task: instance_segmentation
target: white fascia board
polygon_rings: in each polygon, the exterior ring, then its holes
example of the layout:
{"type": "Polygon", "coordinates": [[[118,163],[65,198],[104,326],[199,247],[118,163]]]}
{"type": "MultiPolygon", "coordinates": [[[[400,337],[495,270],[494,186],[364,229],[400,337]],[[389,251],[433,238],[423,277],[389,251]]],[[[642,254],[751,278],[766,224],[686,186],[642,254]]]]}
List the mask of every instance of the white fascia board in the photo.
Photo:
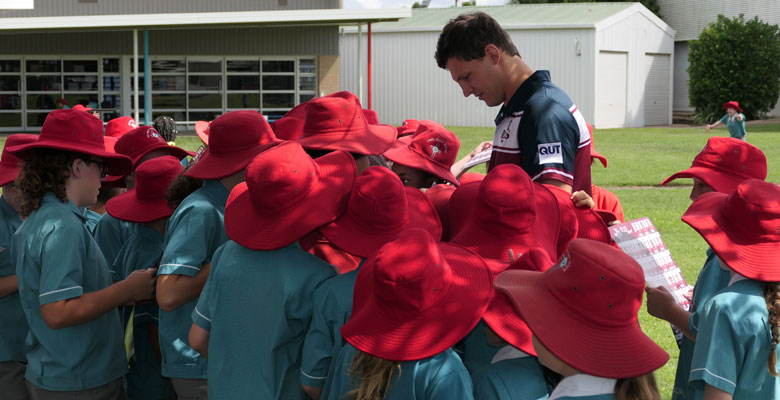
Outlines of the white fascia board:
{"type": "Polygon", "coordinates": [[[34,9],[34,0],[0,0],[0,10],[17,9],[34,9]]]}
{"type": "Polygon", "coordinates": [[[675,30],[656,15],[640,3],[637,3],[627,8],[604,19],[595,24],[596,30],[599,31],[604,29],[636,13],[640,13],[661,29],[672,38],[674,38],[676,34],[675,30]]]}
{"type": "MultiPolygon", "coordinates": [[[[525,24],[503,25],[501,26],[506,30],[539,30],[572,29],[595,29],[597,24],[589,23],[583,23],[581,24],[525,24]]],[[[372,33],[405,32],[439,32],[444,28],[443,27],[417,27],[395,28],[376,28],[372,29],[372,33]]],[[[349,26],[342,28],[345,34],[353,34],[357,33],[357,28],[349,26]]]]}
{"type": "Polygon", "coordinates": [[[239,12],[197,13],[134,14],[130,15],[106,15],[84,16],[50,17],[0,18],[0,31],[14,30],[57,29],[112,28],[130,28],[180,26],[248,24],[273,24],[298,23],[345,24],[390,21],[411,17],[411,9],[405,8],[396,9],[339,9],[293,10],[239,12]]]}

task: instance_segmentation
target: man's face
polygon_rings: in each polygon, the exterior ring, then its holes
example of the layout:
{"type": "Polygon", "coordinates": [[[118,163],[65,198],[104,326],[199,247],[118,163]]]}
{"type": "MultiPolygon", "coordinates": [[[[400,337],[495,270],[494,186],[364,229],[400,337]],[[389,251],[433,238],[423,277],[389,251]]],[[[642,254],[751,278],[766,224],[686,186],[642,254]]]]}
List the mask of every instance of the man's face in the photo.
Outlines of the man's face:
{"type": "Polygon", "coordinates": [[[492,62],[490,57],[486,54],[486,56],[478,60],[464,61],[455,57],[449,59],[446,66],[451,73],[452,79],[459,84],[465,97],[473,95],[486,103],[490,107],[501,105],[505,101],[504,96],[505,96],[501,80],[497,73],[499,68],[492,62]]]}

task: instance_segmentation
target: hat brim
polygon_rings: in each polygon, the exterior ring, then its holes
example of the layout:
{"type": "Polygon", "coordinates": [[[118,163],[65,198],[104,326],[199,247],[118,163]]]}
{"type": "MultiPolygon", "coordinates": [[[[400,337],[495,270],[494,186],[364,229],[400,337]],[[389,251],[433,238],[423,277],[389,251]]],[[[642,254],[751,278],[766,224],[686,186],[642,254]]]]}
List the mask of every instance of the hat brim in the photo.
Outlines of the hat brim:
{"type": "Polygon", "coordinates": [[[396,140],[397,132],[393,126],[378,124],[380,125],[366,125],[366,130],[357,132],[351,132],[348,134],[344,132],[322,133],[301,138],[297,141],[301,146],[307,149],[328,150],[340,150],[365,155],[378,155],[383,153],[389,149],[396,140]]]}
{"type": "Polygon", "coordinates": [[[674,180],[684,178],[697,178],[718,192],[723,193],[729,193],[734,190],[737,186],[748,178],[725,173],[714,169],[695,166],[674,174],[664,180],[660,185],[664,186],[674,180]]]}
{"type": "Polygon", "coordinates": [[[106,210],[111,216],[121,220],[137,223],[145,223],[161,219],[172,215],[173,210],[168,207],[165,197],[161,197],[154,201],[143,201],[137,198],[135,187],[110,199],[106,204],[106,210]]]}
{"type": "Polygon", "coordinates": [[[255,250],[271,250],[280,248],[298,240],[315,229],[333,221],[343,212],[356,177],[356,167],[353,159],[349,154],[341,152],[333,152],[315,159],[320,171],[319,181],[311,190],[304,200],[283,210],[272,210],[260,209],[252,203],[246,182],[242,182],[234,188],[229,197],[224,216],[226,232],[231,239],[245,247],[255,250]]]}
{"type": "Polygon", "coordinates": [[[18,176],[22,169],[22,167],[16,166],[10,166],[6,164],[2,164],[0,161],[0,186],[4,186],[14,182],[18,176]]]}
{"type": "Polygon", "coordinates": [[[608,326],[586,321],[585,316],[573,314],[570,308],[558,300],[555,294],[546,288],[545,272],[512,270],[502,273],[496,279],[494,284],[498,290],[504,293],[538,340],[553,354],[566,364],[584,373],[601,377],[617,379],[639,376],[649,373],[663,366],[669,360],[669,355],[650,338],[642,332],[639,325],[608,326]]]}
{"type": "Polygon", "coordinates": [[[530,247],[538,247],[544,250],[551,257],[556,257],[560,227],[560,212],[556,198],[548,191],[540,185],[534,184],[534,196],[536,211],[536,218],[533,224],[525,231],[507,235],[499,232],[492,227],[489,222],[479,220],[476,211],[479,188],[482,182],[471,182],[458,188],[455,195],[463,196],[463,201],[450,202],[448,212],[451,217],[450,225],[451,229],[451,243],[458,244],[473,250],[483,257],[509,263],[509,250],[511,249],[517,258],[530,247]]]}
{"type": "MultiPolygon", "coordinates": [[[[175,146],[171,146],[166,143],[162,142],[151,147],[136,157],[132,159],[133,163],[132,168],[134,169],[138,167],[140,160],[149,153],[156,150],[165,149],[171,150],[168,154],[182,160],[188,156],[194,156],[194,154],[188,151],[175,146]]],[[[125,178],[125,176],[109,175],[103,180],[104,184],[112,184],[125,178]]],[[[113,186],[116,187],[125,187],[125,185],[120,186],[113,186]]]]}
{"type": "Polygon", "coordinates": [[[197,135],[200,139],[202,143],[208,146],[209,138],[209,134],[210,122],[206,121],[196,121],[194,128],[197,135]]]}
{"type": "Polygon", "coordinates": [[[408,145],[406,146],[395,146],[384,153],[384,157],[396,163],[412,168],[419,169],[435,176],[456,186],[461,184],[452,173],[451,169],[432,162],[426,158],[410,149],[408,145]]]}
{"type": "Polygon", "coordinates": [[[376,268],[371,263],[375,260],[370,260],[359,272],[356,280],[352,315],[349,321],[341,329],[341,334],[344,339],[358,349],[373,356],[394,361],[411,361],[430,357],[447,349],[459,341],[474,328],[484,314],[492,295],[491,285],[492,277],[484,262],[474,253],[462,247],[440,242],[440,251],[450,266],[451,277],[445,289],[437,297],[436,303],[416,314],[404,313],[395,313],[377,300],[373,293],[376,268]]]}
{"type": "Polygon", "coordinates": [[[207,147],[196,163],[193,164],[189,169],[185,171],[185,176],[205,180],[209,180],[220,179],[234,174],[246,168],[255,156],[281,143],[281,141],[277,141],[248,148],[240,151],[222,154],[212,152],[211,147],[207,147]]]}
{"type": "Polygon", "coordinates": [[[52,149],[66,151],[88,155],[101,158],[105,161],[108,166],[110,175],[126,175],[131,171],[132,161],[129,157],[104,150],[87,149],[77,146],[73,143],[64,142],[45,139],[22,145],[16,146],[5,149],[9,152],[24,160],[30,150],[39,149],[52,149]]]}
{"type": "Polygon", "coordinates": [[[743,110],[739,105],[735,104],[732,102],[728,102],[723,104],[723,109],[725,110],[729,108],[733,108],[738,111],[741,112],[743,112],[743,110]]]}
{"type": "Polygon", "coordinates": [[[682,217],[682,220],[698,232],[710,246],[719,258],[734,271],[750,279],[768,282],[775,282],[780,281],[780,270],[776,268],[767,269],[766,264],[775,265],[780,253],[780,242],[774,242],[768,241],[758,242],[754,239],[747,238],[732,227],[732,223],[724,217],[721,210],[725,205],[728,195],[723,193],[709,192],[702,195],[694,201],[682,217]]]}
{"type": "Polygon", "coordinates": [[[590,152],[591,158],[594,159],[598,159],[605,169],[608,167],[608,163],[607,158],[598,152],[592,147],[591,146],[590,152]]]}
{"type": "Polygon", "coordinates": [[[427,195],[417,188],[404,186],[407,198],[409,217],[409,223],[405,229],[409,229],[416,228],[426,230],[432,237],[437,242],[441,240],[443,228],[436,209],[427,195]]]}

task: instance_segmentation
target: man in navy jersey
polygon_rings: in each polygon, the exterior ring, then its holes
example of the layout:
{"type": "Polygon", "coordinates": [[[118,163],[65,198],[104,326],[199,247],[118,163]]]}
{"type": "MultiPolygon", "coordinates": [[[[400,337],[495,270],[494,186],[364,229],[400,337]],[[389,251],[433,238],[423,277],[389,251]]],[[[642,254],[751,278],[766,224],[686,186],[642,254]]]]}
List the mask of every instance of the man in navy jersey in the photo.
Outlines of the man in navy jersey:
{"type": "Polygon", "coordinates": [[[460,86],[465,97],[474,95],[491,107],[503,104],[495,122],[497,127],[494,135],[493,148],[488,170],[499,164],[512,163],[521,166],[535,182],[554,185],[570,192],[580,190],[590,193],[591,188],[590,167],[590,136],[584,118],[568,95],[550,81],[549,71],[534,71],[522,59],[506,31],[490,16],[482,12],[474,12],[460,15],[445,26],[438,40],[435,56],[439,67],[450,71],[452,77],[460,86]]]}

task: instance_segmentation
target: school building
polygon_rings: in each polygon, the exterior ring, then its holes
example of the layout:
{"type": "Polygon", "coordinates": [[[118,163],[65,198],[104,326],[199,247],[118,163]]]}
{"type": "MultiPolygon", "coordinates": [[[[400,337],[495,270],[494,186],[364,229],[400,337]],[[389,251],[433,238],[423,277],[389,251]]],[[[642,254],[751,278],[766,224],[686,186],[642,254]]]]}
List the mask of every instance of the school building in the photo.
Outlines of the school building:
{"type": "Polygon", "coordinates": [[[311,98],[340,90],[339,27],[396,20],[410,16],[410,9],[343,9],[341,0],[55,0],[35,0],[33,9],[0,9],[0,132],[38,132],[44,119],[63,99],[68,106],[83,104],[101,111],[105,120],[121,115],[137,115],[141,123],[160,115],[168,115],[179,121],[209,120],[234,109],[255,109],[272,119],[282,115],[294,106],[311,98]]]}
{"type": "MultiPolygon", "coordinates": [[[[413,9],[411,18],[376,24],[372,26],[373,68],[373,105],[382,122],[397,125],[405,119],[433,119],[446,125],[467,126],[492,126],[499,107],[490,108],[474,97],[464,98],[461,90],[447,71],[438,68],[434,59],[437,40],[442,28],[450,19],[470,10],[486,12],[495,18],[508,32],[523,59],[534,69],[550,70],[552,81],[566,91],[588,121],[598,128],[633,127],[670,124],[672,119],[672,86],[675,30],[639,3],[572,3],[426,9],[413,9]]],[[[358,33],[355,27],[343,27],[341,33],[341,88],[359,93],[358,59],[363,70],[367,68],[364,56],[358,57],[358,33]]],[[[367,33],[362,33],[362,55],[367,52],[367,33]]],[[[363,79],[364,105],[368,79],[363,79]]]]}

